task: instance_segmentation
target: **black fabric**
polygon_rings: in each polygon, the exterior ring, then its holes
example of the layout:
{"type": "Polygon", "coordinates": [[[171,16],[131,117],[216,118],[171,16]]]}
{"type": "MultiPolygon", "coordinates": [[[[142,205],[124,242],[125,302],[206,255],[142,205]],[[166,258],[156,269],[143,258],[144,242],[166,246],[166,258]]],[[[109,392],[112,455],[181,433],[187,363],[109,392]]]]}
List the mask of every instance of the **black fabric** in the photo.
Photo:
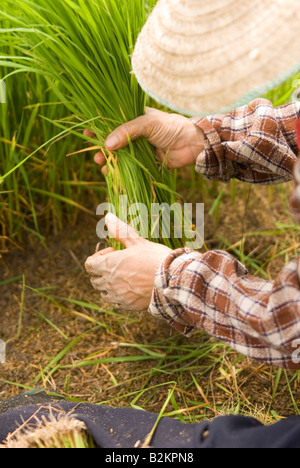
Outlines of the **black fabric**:
{"type": "MultiPolygon", "coordinates": [[[[203,448],[300,448],[300,416],[290,417],[270,426],[264,426],[255,419],[241,416],[223,416],[215,418],[211,423],[206,421],[196,424],[186,424],[170,418],[163,418],[160,422],[151,443],[152,448],[171,448],[180,449],[203,448]]],[[[72,410],[72,415],[78,419],[84,421],[88,429],[98,446],[104,448],[133,448],[139,440],[143,442],[153,426],[157,418],[156,414],[128,408],[114,408],[88,404],[79,404],[62,401],[61,402],[51,403],[51,407],[68,413],[72,410]]],[[[34,415],[40,419],[44,416],[48,417],[51,410],[48,405],[32,405],[14,408],[0,415],[0,443],[4,441],[9,433],[13,432],[22,424],[34,415]]],[[[52,415],[58,412],[52,410],[52,415]]],[[[34,424],[32,419],[29,424],[34,424]]]]}
{"type": "Polygon", "coordinates": [[[289,417],[269,426],[265,426],[253,418],[240,416],[223,416],[215,419],[210,425],[209,435],[202,444],[202,448],[300,448],[300,416],[289,417]]]}
{"type": "Polygon", "coordinates": [[[50,392],[47,392],[42,389],[36,389],[26,392],[14,397],[1,401],[0,402],[0,414],[17,407],[38,404],[42,404],[46,403],[55,402],[62,399],[64,400],[64,397],[58,394],[54,394],[50,392]]]}
{"type": "MultiPolygon", "coordinates": [[[[84,422],[99,447],[108,448],[132,448],[140,440],[142,443],[153,427],[157,418],[157,414],[126,408],[114,408],[88,404],[77,404],[64,401],[59,403],[51,404],[52,408],[58,409],[68,413],[72,410],[72,416],[84,422]]],[[[195,430],[199,424],[184,424],[179,421],[167,418],[163,418],[160,423],[155,434],[151,445],[155,447],[166,448],[176,447],[181,448],[191,448],[195,446],[196,441],[194,440],[195,430]]],[[[40,419],[44,416],[49,416],[49,405],[45,406],[29,405],[31,406],[18,407],[0,415],[0,441],[5,440],[8,434],[13,432],[22,424],[27,421],[34,415],[40,419]]],[[[29,422],[32,426],[33,419],[29,422]]],[[[52,411],[52,415],[57,413],[52,411]]]]}

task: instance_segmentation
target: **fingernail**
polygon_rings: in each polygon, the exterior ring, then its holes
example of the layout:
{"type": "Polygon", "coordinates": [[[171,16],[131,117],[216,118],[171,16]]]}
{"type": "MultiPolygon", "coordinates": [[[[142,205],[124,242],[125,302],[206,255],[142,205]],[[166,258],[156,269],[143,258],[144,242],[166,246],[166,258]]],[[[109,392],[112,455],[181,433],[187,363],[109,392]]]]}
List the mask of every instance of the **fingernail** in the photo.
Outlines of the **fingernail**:
{"type": "Polygon", "coordinates": [[[106,139],[105,144],[106,147],[111,149],[116,148],[119,144],[119,140],[117,136],[115,135],[111,135],[113,136],[110,136],[106,139]]]}
{"type": "Polygon", "coordinates": [[[108,212],[105,217],[105,221],[111,223],[115,224],[119,221],[118,220],[117,216],[110,212],[108,212]]]}

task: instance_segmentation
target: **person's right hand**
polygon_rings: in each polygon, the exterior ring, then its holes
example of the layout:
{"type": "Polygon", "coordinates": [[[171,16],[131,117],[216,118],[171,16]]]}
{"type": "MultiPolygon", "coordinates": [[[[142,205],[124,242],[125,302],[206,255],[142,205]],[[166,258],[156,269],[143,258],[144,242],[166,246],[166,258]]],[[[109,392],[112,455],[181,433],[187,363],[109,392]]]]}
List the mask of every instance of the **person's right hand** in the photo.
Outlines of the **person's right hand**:
{"type": "MultiPolygon", "coordinates": [[[[197,157],[203,149],[204,141],[204,132],[189,119],[183,116],[176,114],[171,114],[147,107],[145,114],[116,128],[107,138],[105,144],[106,148],[111,151],[115,151],[128,145],[128,135],[132,141],[140,137],[145,137],[156,149],[156,153],[159,160],[166,163],[169,168],[172,169],[195,165],[197,157]]],[[[95,162],[103,166],[105,165],[105,157],[102,152],[95,155],[95,162]]],[[[91,131],[85,130],[85,135],[90,136],[95,136],[91,131]]]]}

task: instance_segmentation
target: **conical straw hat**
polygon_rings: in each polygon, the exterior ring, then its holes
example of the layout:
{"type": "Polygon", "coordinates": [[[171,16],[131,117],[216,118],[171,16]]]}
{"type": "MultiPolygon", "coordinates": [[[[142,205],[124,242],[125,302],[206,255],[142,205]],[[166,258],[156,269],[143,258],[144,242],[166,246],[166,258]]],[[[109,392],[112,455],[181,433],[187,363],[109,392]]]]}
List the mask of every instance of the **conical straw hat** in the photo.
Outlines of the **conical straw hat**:
{"type": "Polygon", "coordinates": [[[294,72],[300,70],[300,0],[159,0],[137,39],[132,59],[133,70],[142,88],[153,98],[172,109],[182,113],[191,115],[210,114],[222,112],[246,103],[262,94],[281,82],[294,72]]]}

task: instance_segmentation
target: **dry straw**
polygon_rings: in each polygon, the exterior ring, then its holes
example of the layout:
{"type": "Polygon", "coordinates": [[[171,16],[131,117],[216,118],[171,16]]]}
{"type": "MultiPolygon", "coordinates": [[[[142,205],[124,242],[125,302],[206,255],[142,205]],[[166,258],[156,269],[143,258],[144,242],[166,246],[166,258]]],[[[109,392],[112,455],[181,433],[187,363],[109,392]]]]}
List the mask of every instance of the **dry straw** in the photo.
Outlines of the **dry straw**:
{"type": "Polygon", "coordinates": [[[49,417],[42,416],[38,416],[41,407],[33,417],[22,425],[13,433],[9,435],[3,445],[0,445],[0,448],[26,448],[24,449],[33,448],[96,448],[92,439],[88,434],[86,426],[83,422],[76,419],[65,413],[60,413],[55,416],[50,407],[49,417]]]}

